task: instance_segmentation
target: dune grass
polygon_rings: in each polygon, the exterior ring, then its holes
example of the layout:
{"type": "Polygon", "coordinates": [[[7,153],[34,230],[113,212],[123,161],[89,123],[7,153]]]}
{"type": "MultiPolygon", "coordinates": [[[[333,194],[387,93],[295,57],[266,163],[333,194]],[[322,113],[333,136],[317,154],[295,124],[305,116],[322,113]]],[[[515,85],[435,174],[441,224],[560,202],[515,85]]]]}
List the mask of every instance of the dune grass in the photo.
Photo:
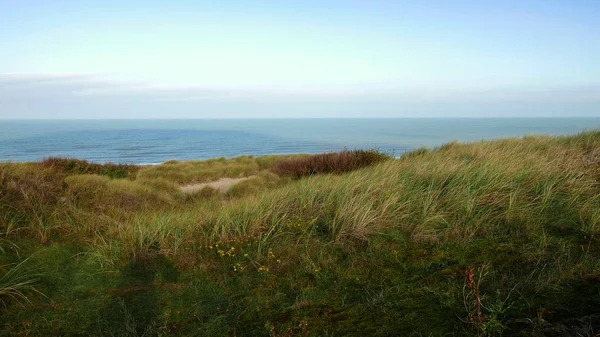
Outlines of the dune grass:
{"type": "Polygon", "coordinates": [[[228,159],[224,157],[206,160],[180,161],[174,160],[168,161],[160,165],[147,166],[138,173],[137,179],[144,181],[152,181],[159,179],[176,183],[181,184],[199,183],[216,180],[223,177],[237,178],[240,177],[248,177],[270,168],[277,162],[303,157],[306,155],[269,155],[260,157],[248,156],[241,156],[228,159]]]}
{"type": "MultiPolygon", "coordinates": [[[[356,336],[375,335],[452,336],[547,335],[561,331],[572,335],[593,336],[600,328],[600,132],[588,132],[566,137],[535,136],[465,144],[449,143],[434,149],[417,149],[395,160],[336,161],[336,170],[316,170],[306,177],[305,163],[324,163],[324,156],[218,158],[209,161],[171,162],[143,168],[122,178],[70,171],[38,163],[0,164],[0,245],[0,265],[22,264],[24,275],[35,275],[35,288],[19,290],[27,301],[22,306],[8,298],[0,318],[3,334],[24,335],[55,335],[356,336]],[[188,196],[178,191],[181,184],[252,175],[223,195],[209,188],[188,196]]],[[[337,158],[349,158],[345,151],[337,158]]]]}

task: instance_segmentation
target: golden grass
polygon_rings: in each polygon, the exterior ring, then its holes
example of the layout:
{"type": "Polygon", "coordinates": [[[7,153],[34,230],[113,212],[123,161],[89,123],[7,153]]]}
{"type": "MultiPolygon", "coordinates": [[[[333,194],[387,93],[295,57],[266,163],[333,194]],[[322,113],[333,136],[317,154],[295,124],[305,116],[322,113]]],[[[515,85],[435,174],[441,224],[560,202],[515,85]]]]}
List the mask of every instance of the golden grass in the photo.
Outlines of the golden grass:
{"type": "Polygon", "coordinates": [[[271,168],[276,162],[294,158],[302,157],[305,155],[269,155],[260,157],[248,156],[242,156],[231,158],[224,157],[206,160],[179,161],[175,160],[168,161],[160,165],[146,166],[138,172],[137,179],[141,181],[153,181],[160,179],[172,182],[180,185],[182,184],[199,183],[216,180],[223,177],[229,177],[233,178],[244,177],[255,175],[262,171],[271,168]]]}
{"type": "MultiPolygon", "coordinates": [[[[265,169],[285,157],[278,156],[225,158],[185,162],[173,161],[141,169],[135,180],[110,178],[96,175],[75,175],[65,177],[62,184],[54,173],[31,164],[3,164],[0,171],[3,184],[3,198],[15,211],[1,219],[5,227],[20,221],[19,214],[28,213],[28,227],[36,229],[45,242],[44,223],[60,222],[67,211],[80,220],[82,209],[119,221],[129,221],[136,212],[174,208],[181,214],[201,214],[196,222],[183,229],[190,238],[200,227],[204,235],[224,237],[254,235],[271,231],[289,217],[316,218],[326,229],[329,240],[362,239],[385,228],[400,228],[417,241],[467,241],[481,235],[535,235],[559,200],[581,215],[583,230],[596,234],[600,221],[598,183],[599,164],[594,154],[600,143],[598,133],[590,132],[571,137],[529,137],[466,144],[450,143],[432,151],[416,150],[399,158],[339,176],[316,176],[293,182],[282,179],[265,169]],[[178,183],[204,181],[226,176],[232,177],[257,175],[238,184],[229,191],[227,199],[219,200],[208,209],[203,201],[217,196],[211,190],[201,191],[195,196],[184,196],[178,189],[178,183]],[[60,206],[60,211],[49,209],[60,206]]],[[[101,228],[112,222],[104,220],[101,228]]]]}

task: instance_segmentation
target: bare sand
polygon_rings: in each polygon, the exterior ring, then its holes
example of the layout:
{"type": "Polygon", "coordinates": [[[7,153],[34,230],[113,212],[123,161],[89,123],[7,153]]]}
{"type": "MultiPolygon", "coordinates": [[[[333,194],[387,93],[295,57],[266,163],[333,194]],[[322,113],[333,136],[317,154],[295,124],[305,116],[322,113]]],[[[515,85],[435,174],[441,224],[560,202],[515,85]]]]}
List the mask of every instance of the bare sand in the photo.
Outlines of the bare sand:
{"type": "Polygon", "coordinates": [[[201,190],[205,187],[211,187],[217,189],[222,193],[226,193],[232,186],[241,181],[249,179],[249,177],[245,177],[241,178],[222,178],[218,180],[210,182],[202,183],[191,184],[182,186],[181,189],[184,193],[194,193],[201,190]]]}

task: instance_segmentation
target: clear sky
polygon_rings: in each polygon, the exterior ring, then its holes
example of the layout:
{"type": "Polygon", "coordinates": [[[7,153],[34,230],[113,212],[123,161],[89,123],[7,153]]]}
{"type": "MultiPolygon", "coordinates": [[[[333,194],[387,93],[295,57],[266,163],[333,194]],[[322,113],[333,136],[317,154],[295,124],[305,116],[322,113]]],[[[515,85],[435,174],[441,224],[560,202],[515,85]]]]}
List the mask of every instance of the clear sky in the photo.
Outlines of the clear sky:
{"type": "Polygon", "coordinates": [[[402,1],[304,0],[253,1],[55,0],[0,0],[0,118],[208,118],[333,117],[600,116],[600,0],[487,1],[477,0],[402,1]]]}

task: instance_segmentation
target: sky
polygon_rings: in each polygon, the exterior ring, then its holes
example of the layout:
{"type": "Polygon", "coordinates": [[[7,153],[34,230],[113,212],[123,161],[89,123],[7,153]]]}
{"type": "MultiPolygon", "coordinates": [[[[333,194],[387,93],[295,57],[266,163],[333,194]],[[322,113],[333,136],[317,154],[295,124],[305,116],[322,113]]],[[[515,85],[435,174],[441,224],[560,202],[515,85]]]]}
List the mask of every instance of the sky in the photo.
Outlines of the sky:
{"type": "Polygon", "coordinates": [[[58,0],[46,1],[0,0],[0,118],[274,118],[325,117],[600,117],[600,0],[557,0],[485,1],[478,0],[362,1],[347,0],[259,1],[146,0],[116,1],[58,0]]]}

